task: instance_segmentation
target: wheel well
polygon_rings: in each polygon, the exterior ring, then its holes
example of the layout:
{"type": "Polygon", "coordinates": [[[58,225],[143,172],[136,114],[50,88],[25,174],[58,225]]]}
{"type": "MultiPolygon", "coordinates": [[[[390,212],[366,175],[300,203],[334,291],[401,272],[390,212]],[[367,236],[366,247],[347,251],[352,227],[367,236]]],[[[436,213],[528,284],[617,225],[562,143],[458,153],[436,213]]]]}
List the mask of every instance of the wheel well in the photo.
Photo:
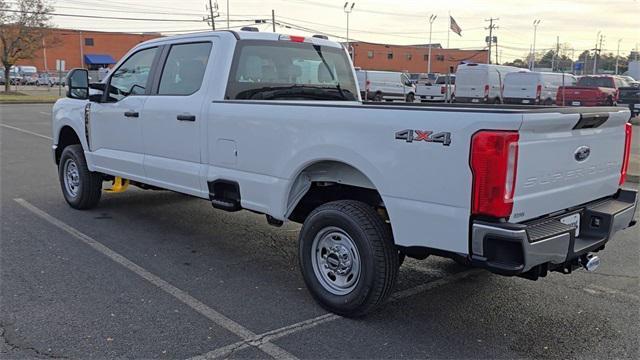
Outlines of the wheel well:
{"type": "Polygon", "coordinates": [[[57,147],[55,153],[56,163],[58,164],[60,160],[62,152],[66,147],[70,145],[81,144],[80,140],[76,133],[72,128],[68,126],[64,126],[61,130],[58,138],[58,142],[57,147]]]}
{"type": "Polygon", "coordinates": [[[291,221],[303,223],[308,215],[316,208],[325,203],[338,200],[355,200],[364,202],[379,210],[386,220],[386,214],[381,196],[371,181],[362,172],[351,166],[337,161],[322,161],[308,167],[300,173],[293,185],[289,199],[288,209],[294,206],[288,217],[291,221]]]}

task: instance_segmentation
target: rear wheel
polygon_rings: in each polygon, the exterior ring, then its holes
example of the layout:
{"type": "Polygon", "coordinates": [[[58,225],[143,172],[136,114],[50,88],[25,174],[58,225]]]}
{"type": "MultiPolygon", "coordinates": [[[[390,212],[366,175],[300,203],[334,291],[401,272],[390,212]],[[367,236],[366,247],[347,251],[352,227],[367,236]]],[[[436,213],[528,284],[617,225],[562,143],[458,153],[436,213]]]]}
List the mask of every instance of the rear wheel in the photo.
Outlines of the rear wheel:
{"type": "Polygon", "coordinates": [[[102,188],[102,175],[98,173],[89,171],[81,144],[67,146],[62,152],[59,164],[59,178],[63,195],[68,204],[73,208],[82,210],[92,208],[96,206],[100,200],[102,188]]]}
{"type": "Polygon", "coordinates": [[[407,94],[406,98],[406,102],[411,103],[415,102],[415,95],[412,93],[408,93],[410,94],[407,94]]]}
{"type": "Polygon", "coordinates": [[[330,311],[343,316],[355,317],[364,315],[383,303],[390,294],[395,284],[399,266],[399,254],[393,243],[390,228],[371,206],[361,202],[346,200],[324,204],[312,212],[304,223],[299,240],[299,258],[303,277],[308,288],[312,295],[321,306],[330,311]]]}
{"type": "Polygon", "coordinates": [[[383,100],[383,98],[382,93],[378,92],[374,95],[373,100],[373,101],[380,102],[384,101],[383,100]]]}
{"type": "Polygon", "coordinates": [[[545,100],[544,103],[545,106],[550,106],[554,105],[554,101],[550,98],[549,98],[545,100]]]}

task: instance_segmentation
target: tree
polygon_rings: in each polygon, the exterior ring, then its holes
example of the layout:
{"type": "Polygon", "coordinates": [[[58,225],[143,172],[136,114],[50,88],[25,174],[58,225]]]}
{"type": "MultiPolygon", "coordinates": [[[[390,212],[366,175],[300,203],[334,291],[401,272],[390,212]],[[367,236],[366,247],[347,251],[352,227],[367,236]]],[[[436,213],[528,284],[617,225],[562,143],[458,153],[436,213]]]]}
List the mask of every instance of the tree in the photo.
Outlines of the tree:
{"type": "Polygon", "coordinates": [[[10,68],[20,60],[29,59],[33,57],[36,50],[42,48],[42,41],[51,26],[50,19],[50,14],[53,10],[48,0],[19,0],[11,1],[15,4],[12,6],[5,0],[0,0],[0,61],[4,68],[5,80],[5,93],[10,90],[9,78],[10,72],[10,68]]]}

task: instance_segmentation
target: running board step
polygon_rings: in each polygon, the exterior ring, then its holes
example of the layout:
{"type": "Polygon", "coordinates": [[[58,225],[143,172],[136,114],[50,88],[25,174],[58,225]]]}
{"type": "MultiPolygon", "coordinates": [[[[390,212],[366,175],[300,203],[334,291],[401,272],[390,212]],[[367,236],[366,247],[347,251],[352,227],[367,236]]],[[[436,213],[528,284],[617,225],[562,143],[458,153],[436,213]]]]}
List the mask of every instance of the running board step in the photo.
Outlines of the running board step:
{"type": "Polygon", "coordinates": [[[218,209],[231,212],[235,212],[241,210],[240,204],[234,201],[229,200],[215,199],[211,199],[212,206],[217,209],[218,209]]]}

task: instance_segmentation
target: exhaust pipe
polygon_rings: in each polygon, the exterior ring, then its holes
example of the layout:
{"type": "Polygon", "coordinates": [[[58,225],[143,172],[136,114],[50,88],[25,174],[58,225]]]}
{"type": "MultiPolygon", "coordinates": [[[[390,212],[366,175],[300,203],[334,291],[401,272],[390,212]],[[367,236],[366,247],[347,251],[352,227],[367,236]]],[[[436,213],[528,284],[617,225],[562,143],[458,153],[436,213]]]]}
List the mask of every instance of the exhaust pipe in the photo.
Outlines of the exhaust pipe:
{"type": "Polygon", "coordinates": [[[590,272],[594,271],[599,267],[600,263],[600,259],[598,256],[591,254],[587,254],[582,256],[579,258],[579,264],[586,270],[590,272]]]}

